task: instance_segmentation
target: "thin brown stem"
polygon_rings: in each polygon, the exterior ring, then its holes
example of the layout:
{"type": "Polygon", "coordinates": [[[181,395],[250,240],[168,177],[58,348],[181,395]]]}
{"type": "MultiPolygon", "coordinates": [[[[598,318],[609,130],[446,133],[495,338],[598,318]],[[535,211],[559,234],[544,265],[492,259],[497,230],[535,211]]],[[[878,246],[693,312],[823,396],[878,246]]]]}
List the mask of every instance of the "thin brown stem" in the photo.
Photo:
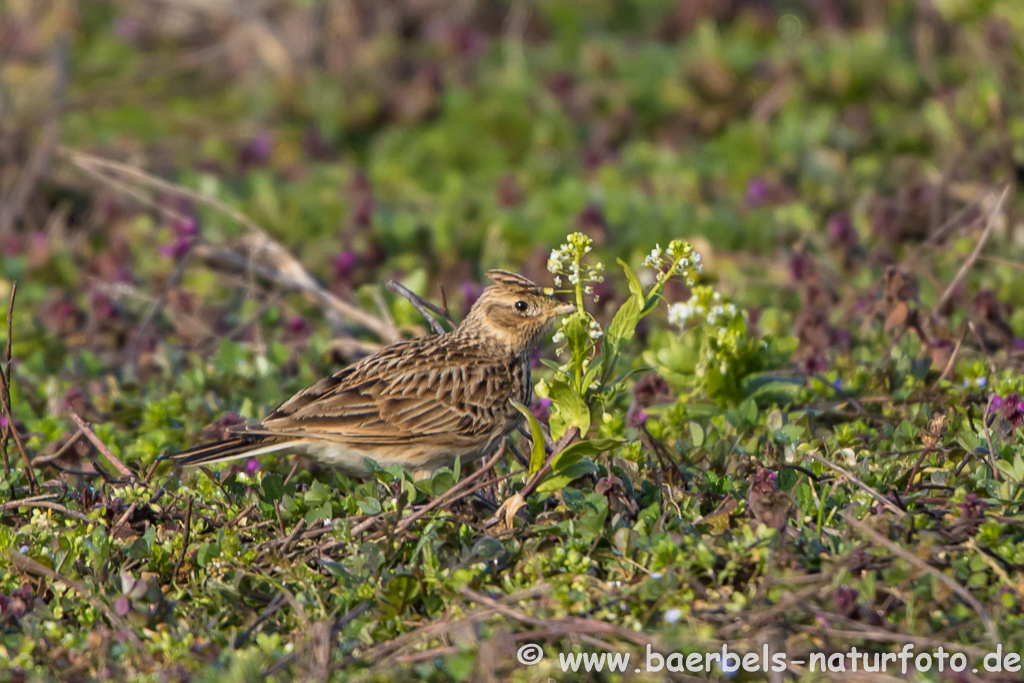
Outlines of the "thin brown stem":
{"type": "Polygon", "coordinates": [[[185,559],[187,553],[190,540],[192,518],[194,499],[191,495],[188,499],[186,514],[184,533],[181,554],[176,564],[172,573],[172,577],[176,578],[185,559]]]}
{"type": "Polygon", "coordinates": [[[13,359],[12,347],[13,331],[13,314],[17,289],[16,280],[12,285],[9,303],[7,321],[7,355],[4,372],[0,372],[0,398],[2,398],[3,410],[6,421],[4,435],[0,442],[3,446],[2,450],[5,464],[9,471],[9,462],[7,452],[7,439],[13,437],[16,445],[24,461],[26,475],[28,479],[30,493],[35,494],[40,490],[31,462],[20,435],[14,425],[11,394],[12,365],[13,359]]]}
{"type": "Polygon", "coordinates": [[[71,418],[86,437],[97,449],[115,468],[123,477],[130,481],[134,481],[137,478],[134,472],[124,465],[98,437],[89,425],[79,416],[73,411],[69,411],[71,418]]]}

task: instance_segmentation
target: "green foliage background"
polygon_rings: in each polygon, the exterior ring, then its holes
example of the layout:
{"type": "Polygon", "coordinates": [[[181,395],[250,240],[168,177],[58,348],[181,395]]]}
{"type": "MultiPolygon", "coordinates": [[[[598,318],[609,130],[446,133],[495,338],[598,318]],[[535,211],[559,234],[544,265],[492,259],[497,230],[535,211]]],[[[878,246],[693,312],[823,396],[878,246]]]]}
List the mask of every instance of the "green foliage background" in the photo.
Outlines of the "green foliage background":
{"type": "MultiPolygon", "coordinates": [[[[1014,0],[734,1],[371,2],[286,0],[264,3],[8,0],[0,3],[0,300],[17,284],[11,367],[13,416],[46,498],[32,506],[23,456],[9,443],[10,472],[0,482],[0,680],[537,680],[582,678],[557,667],[558,651],[698,652],[770,646],[798,656],[856,646],[888,653],[908,642],[970,653],[1024,651],[1024,550],[1019,392],[1024,315],[1017,181],[1024,163],[1024,16],[1014,0]],[[750,325],[715,347],[720,363],[700,365],[710,331],[675,329],[659,305],[623,344],[608,393],[583,406],[591,440],[502,524],[486,525],[495,508],[521,491],[528,474],[511,455],[496,466],[497,484],[399,525],[466,475],[464,467],[419,483],[392,469],[360,483],[289,457],[181,476],[155,459],[215,435],[223,413],[256,420],[305,385],[385,341],[374,330],[258,273],[225,267],[225,253],[272,264],[239,214],[292,254],[329,291],[407,336],[428,331],[419,313],[379,284],[392,277],[431,300],[443,285],[455,315],[463,313],[488,267],[510,268],[549,284],[547,254],[575,229],[592,236],[609,276],[593,315],[605,326],[632,291],[615,259],[646,277],[642,262],[656,243],[687,239],[706,257],[703,279],[750,313],[750,325]],[[78,431],[69,412],[80,414],[138,481],[126,484],[78,431]],[[524,668],[514,654],[527,641],[545,645],[544,663],[524,668]],[[649,402],[637,385],[653,368],[664,380],[649,402]],[[767,501],[788,521],[780,532],[759,506],[767,501]]],[[[677,282],[664,292],[667,305],[684,301],[690,292],[677,282]]],[[[550,379],[554,352],[546,348],[536,377],[550,379]]],[[[818,680],[796,665],[795,679],[818,680]]]]}

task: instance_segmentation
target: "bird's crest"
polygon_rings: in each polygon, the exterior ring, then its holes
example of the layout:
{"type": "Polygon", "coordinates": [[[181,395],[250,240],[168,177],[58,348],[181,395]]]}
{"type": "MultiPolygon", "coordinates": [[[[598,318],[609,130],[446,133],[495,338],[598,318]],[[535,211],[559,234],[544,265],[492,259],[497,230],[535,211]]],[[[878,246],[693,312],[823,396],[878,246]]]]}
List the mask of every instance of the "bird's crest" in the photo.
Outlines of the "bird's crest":
{"type": "Polygon", "coordinates": [[[516,294],[542,294],[543,290],[540,286],[531,280],[521,275],[507,271],[495,269],[487,271],[486,275],[498,285],[516,294]]]}

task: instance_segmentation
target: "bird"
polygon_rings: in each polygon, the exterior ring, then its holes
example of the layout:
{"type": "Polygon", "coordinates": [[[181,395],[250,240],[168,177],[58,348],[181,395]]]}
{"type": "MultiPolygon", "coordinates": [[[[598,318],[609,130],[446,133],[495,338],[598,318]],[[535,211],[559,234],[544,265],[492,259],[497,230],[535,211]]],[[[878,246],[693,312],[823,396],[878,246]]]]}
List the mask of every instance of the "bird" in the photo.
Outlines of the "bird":
{"type": "Polygon", "coordinates": [[[166,457],[180,466],[210,464],[286,451],[305,455],[350,477],[364,478],[375,469],[397,464],[411,472],[416,480],[427,478],[439,468],[472,461],[493,451],[524,419],[515,402],[529,406],[532,393],[531,356],[555,321],[577,310],[573,304],[562,302],[527,277],[503,270],[489,270],[486,275],[495,283],[486,288],[459,325],[448,333],[423,336],[390,344],[298,392],[260,421],[232,426],[228,438],[206,444],[166,457]]]}

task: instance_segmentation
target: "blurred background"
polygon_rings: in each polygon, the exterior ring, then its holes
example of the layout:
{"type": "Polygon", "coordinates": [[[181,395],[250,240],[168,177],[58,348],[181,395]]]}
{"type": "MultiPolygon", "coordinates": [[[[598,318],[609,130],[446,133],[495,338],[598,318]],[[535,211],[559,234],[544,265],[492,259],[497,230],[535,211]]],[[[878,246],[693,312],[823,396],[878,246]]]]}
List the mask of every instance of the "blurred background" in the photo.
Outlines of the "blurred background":
{"type": "MultiPolygon", "coordinates": [[[[477,296],[484,269],[505,266],[549,283],[545,256],[571,229],[586,232],[606,252],[636,264],[653,243],[683,236],[707,253],[709,276],[753,309],[789,301],[763,323],[770,332],[790,331],[810,299],[805,282],[828,280],[831,299],[877,284],[885,269],[921,246],[942,252],[976,231],[1008,182],[1007,216],[995,233],[1016,250],[1014,186],[1024,159],[1024,15],[1014,0],[653,0],[649,1],[235,0],[4,0],[0,16],[0,296],[16,278],[34,315],[20,339],[42,336],[143,365],[159,339],[203,349],[225,336],[257,343],[305,336],[326,310],[334,337],[353,329],[389,339],[396,333],[345,308],[346,301],[380,313],[380,280],[396,276],[418,293],[436,298],[441,284],[454,311],[463,311],[477,296]]],[[[1007,268],[987,306],[1012,323],[1014,312],[1001,303],[1024,294],[1007,268]]],[[[911,294],[935,298],[943,287],[925,265],[911,294]]],[[[391,310],[398,326],[423,324],[401,300],[391,310]]],[[[374,347],[354,333],[340,351],[351,357],[374,347]]],[[[974,293],[960,287],[947,304],[970,303],[974,293]]],[[[942,264],[956,266],[977,235],[942,264]]],[[[618,285],[600,293],[612,303],[618,285]]]]}
{"type": "MultiPolygon", "coordinates": [[[[1019,428],[1024,420],[1024,285],[1018,183],[1024,169],[1024,11],[1019,0],[0,0],[0,310],[16,288],[10,370],[13,409],[0,428],[25,440],[9,453],[14,473],[0,480],[0,501],[35,492],[30,472],[59,500],[0,502],[0,654],[21,662],[0,680],[26,680],[26,670],[68,666],[60,680],[127,679],[121,668],[185,681],[189,670],[209,668],[200,680],[254,680],[297,663],[329,673],[332,641],[345,618],[344,655],[373,642],[374,671],[390,671],[429,621],[464,613],[451,599],[470,580],[555,604],[520,626],[580,613],[594,618],[538,638],[619,624],[594,635],[661,631],[675,639],[757,637],[783,624],[807,643],[833,628],[981,646],[987,611],[1006,639],[1022,634],[1020,507],[1024,468],[1019,428]],[[393,546],[392,532],[353,537],[356,520],[402,513],[397,479],[356,482],[273,457],[183,479],[156,459],[261,416],[285,397],[385,343],[429,330],[412,304],[381,286],[390,278],[462,316],[480,294],[487,268],[516,269],[548,286],[547,257],[573,230],[589,234],[608,272],[593,313],[604,323],[628,295],[617,257],[651,279],[642,262],[654,245],[687,239],[703,254],[703,278],[750,316],[721,346],[741,348],[720,397],[691,381],[705,335],[669,329],[664,309],[644,319],[621,365],[658,371],[631,380],[592,431],[631,440],[573,487],[531,502],[537,524],[497,540],[483,523],[492,501],[466,502],[393,546]],[[138,628],[158,667],[112,633],[93,606],[52,583],[57,570],[76,577],[138,628]],[[93,446],[140,474],[151,489],[111,484],[93,446]],[[801,510],[773,556],[754,531],[787,524],[791,494],[801,510]],[[945,584],[908,569],[896,555],[926,559],[945,584]],[[878,529],[848,534],[857,513],[879,518],[878,529]],[[986,607],[959,602],[947,585],[967,586],[986,607]],[[762,592],[773,563],[787,578],[762,592]]],[[[474,626],[441,635],[452,678],[495,681],[512,671],[513,634],[503,626],[476,646],[474,626]]],[[[426,680],[443,680],[428,651],[403,660],[426,680]]],[[[691,293],[676,283],[664,292],[670,305],[691,293]]],[[[534,401],[534,413],[545,422],[552,402],[534,401]]]]}

